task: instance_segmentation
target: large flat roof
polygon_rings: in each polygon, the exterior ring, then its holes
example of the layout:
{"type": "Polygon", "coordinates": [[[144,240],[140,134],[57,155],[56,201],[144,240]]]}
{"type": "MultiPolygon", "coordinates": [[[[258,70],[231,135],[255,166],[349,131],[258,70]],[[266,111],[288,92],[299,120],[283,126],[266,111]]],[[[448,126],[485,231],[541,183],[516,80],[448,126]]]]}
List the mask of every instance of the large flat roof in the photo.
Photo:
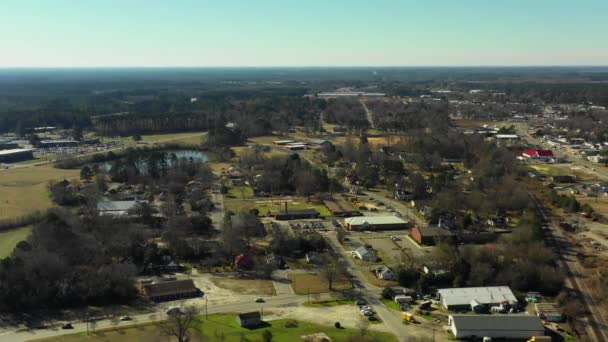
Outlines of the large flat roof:
{"type": "Polygon", "coordinates": [[[34,150],[32,149],[10,149],[6,150],[0,150],[0,155],[6,155],[18,153],[30,152],[34,150]]]}
{"type": "Polygon", "coordinates": [[[528,331],[532,332],[537,331],[544,331],[544,327],[541,321],[537,316],[529,315],[451,315],[450,317],[455,326],[458,330],[473,331],[528,331]]]}
{"type": "Polygon", "coordinates": [[[470,305],[471,302],[474,301],[480,304],[486,304],[506,302],[513,303],[518,301],[511,290],[508,286],[494,286],[492,287],[478,287],[456,288],[439,289],[437,293],[441,296],[441,300],[446,306],[453,305],[470,305]]]}
{"type": "Polygon", "coordinates": [[[366,223],[369,225],[398,224],[406,224],[407,222],[400,218],[392,215],[385,216],[361,216],[353,217],[345,219],[345,223],[352,225],[362,225],[366,223]]]}

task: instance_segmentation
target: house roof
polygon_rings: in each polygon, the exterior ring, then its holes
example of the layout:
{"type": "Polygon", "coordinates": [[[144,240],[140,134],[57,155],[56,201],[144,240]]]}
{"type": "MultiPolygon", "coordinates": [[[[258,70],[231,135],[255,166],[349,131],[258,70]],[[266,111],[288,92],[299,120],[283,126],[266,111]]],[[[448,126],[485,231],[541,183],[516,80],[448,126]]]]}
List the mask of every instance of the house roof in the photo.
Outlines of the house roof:
{"type": "Polygon", "coordinates": [[[523,151],[523,154],[530,156],[547,157],[554,157],[553,151],[549,150],[530,149],[523,151]]]}
{"type": "Polygon", "coordinates": [[[34,150],[32,149],[9,149],[7,150],[0,150],[0,155],[8,155],[17,153],[21,153],[30,152],[34,150]]]}
{"type": "Polygon", "coordinates": [[[238,316],[241,320],[260,319],[261,317],[260,312],[256,311],[252,311],[254,312],[250,312],[242,313],[238,314],[238,316]]]}
{"type": "Polygon", "coordinates": [[[529,315],[451,315],[450,317],[455,327],[459,330],[474,331],[476,330],[485,331],[544,331],[544,327],[541,321],[537,316],[529,315]]]}
{"type": "Polygon", "coordinates": [[[127,211],[133,208],[141,203],[147,203],[147,201],[101,201],[97,203],[97,209],[100,211],[127,211]]]}
{"type": "Polygon", "coordinates": [[[236,256],[234,261],[235,265],[240,266],[250,266],[254,264],[254,260],[249,255],[245,254],[241,254],[237,256],[236,256]]]}
{"type": "Polygon", "coordinates": [[[373,251],[369,249],[364,246],[361,246],[355,250],[355,254],[356,253],[360,255],[364,255],[369,253],[373,253],[373,251]]]}
{"type": "Polygon", "coordinates": [[[505,301],[511,303],[517,302],[516,297],[508,286],[496,286],[492,287],[480,287],[458,288],[453,288],[439,289],[438,292],[443,303],[448,306],[453,305],[469,305],[474,300],[481,304],[501,303],[505,301]]]}
{"type": "Polygon", "coordinates": [[[422,226],[420,227],[416,227],[422,236],[431,237],[450,236],[454,235],[451,232],[443,228],[438,227],[434,226],[422,226]]]}
{"type": "Polygon", "coordinates": [[[349,225],[362,225],[367,223],[369,225],[383,225],[402,224],[406,224],[407,222],[400,218],[396,216],[389,215],[387,216],[361,216],[353,217],[345,219],[345,223],[349,225]]]}
{"type": "Polygon", "coordinates": [[[185,280],[168,281],[143,285],[144,292],[150,297],[169,295],[195,291],[196,288],[192,279],[188,279],[185,280]]]}

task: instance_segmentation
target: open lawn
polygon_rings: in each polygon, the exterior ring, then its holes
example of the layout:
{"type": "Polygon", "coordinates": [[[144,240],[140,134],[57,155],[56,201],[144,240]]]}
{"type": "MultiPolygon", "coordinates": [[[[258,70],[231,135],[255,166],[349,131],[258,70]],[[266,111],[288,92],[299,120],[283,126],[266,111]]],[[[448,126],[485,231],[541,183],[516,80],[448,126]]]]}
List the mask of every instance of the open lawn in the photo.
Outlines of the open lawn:
{"type": "MultiPolygon", "coordinates": [[[[286,322],[296,322],[288,319],[275,320],[267,322],[267,326],[256,329],[241,328],[238,324],[234,314],[218,314],[210,315],[208,320],[201,316],[192,324],[191,330],[192,342],[209,341],[213,342],[218,341],[234,342],[241,341],[261,341],[262,333],[266,330],[271,331],[273,337],[272,342],[290,342],[299,341],[301,336],[320,332],[324,332],[335,342],[347,342],[351,336],[360,332],[356,329],[337,329],[332,326],[325,326],[312,323],[297,321],[297,326],[292,328],[285,328],[286,322]]],[[[61,341],[65,342],[80,341],[104,341],[111,342],[144,341],[157,341],[166,339],[156,324],[148,324],[132,328],[114,329],[94,333],[89,336],[85,333],[73,334],[47,339],[43,341],[61,341]]],[[[398,340],[392,334],[370,330],[366,333],[375,340],[391,342],[398,340]]]]}
{"type": "Polygon", "coordinates": [[[18,243],[25,240],[31,234],[32,228],[31,226],[28,226],[3,232],[0,232],[0,259],[6,257],[10,255],[17,244],[18,243]]]}
{"type": "Polygon", "coordinates": [[[10,219],[26,215],[39,210],[45,210],[53,205],[49,197],[48,186],[49,181],[59,181],[64,178],[71,179],[75,179],[79,178],[79,170],[67,170],[57,169],[52,166],[47,164],[38,166],[24,167],[5,170],[0,170],[0,220],[5,219],[10,219]]]}
{"type": "Polygon", "coordinates": [[[275,295],[275,289],[271,280],[249,279],[241,279],[232,277],[213,276],[210,279],[213,284],[221,288],[230,290],[240,294],[270,295],[275,295]]]}
{"type": "Polygon", "coordinates": [[[400,307],[394,300],[382,298],[381,301],[384,305],[391,309],[398,311],[402,311],[400,307]]]}
{"type": "Polygon", "coordinates": [[[256,207],[260,212],[260,214],[265,214],[269,211],[285,211],[285,201],[287,201],[287,205],[288,209],[295,209],[293,210],[314,208],[319,212],[321,216],[327,217],[332,216],[328,208],[324,204],[320,203],[307,202],[306,198],[300,197],[294,197],[290,199],[267,200],[256,202],[256,207]]]}
{"type": "MultiPolygon", "coordinates": [[[[184,144],[187,145],[200,145],[207,134],[206,132],[188,132],[186,133],[160,134],[141,135],[142,140],[138,141],[134,141],[131,137],[125,137],[117,138],[124,142],[127,147],[141,146],[144,145],[166,143],[184,144]]],[[[106,138],[103,140],[118,140],[113,138],[106,138]]]]}
{"type": "Polygon", "coordinates": [[[228,189],[228,193],[224,195],[228,199],[251,199],[254,197],[253,194],[253,188],[250,186],[230,186],[228,189]]]}
{"type": "MultiPolygon", "coordinates": [[[[319,274],[315,273],[298,273],[294,274],[289,274],[288,278],[291,282],[291,285],[295,293],[302,295],[309,293],[313,294],[316,293],[324,293],[329,292],[329,285],[326,278],[319,274]]],[[[346,279],[336,279],[333,283],[333,291],[340,291],[352,289],[352,284],[346,279]]]]}

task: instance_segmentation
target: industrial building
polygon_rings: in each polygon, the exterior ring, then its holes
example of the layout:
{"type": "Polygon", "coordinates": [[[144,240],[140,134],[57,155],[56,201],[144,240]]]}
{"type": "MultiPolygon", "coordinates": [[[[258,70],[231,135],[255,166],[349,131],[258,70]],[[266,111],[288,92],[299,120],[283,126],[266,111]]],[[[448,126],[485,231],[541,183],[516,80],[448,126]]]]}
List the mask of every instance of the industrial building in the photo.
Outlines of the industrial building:
{"type": "Polygon", "coordinates": [[[526,340],[534,336],[544,336],[545,329],[541,321],[537,316],[529,315],[449,315],[448,324],[453,335],[456,339],[491,337],[489,338],[512,339],[519,339],[526,340]]]}
{"type": "Polygon", "coordinates": [[[453,239],[453,234],[449,231],[443,228],[438,227],[434,226],[423,226],[419,227],[413,227],[410,234],[413,239],[417,242],[422,245],[434,245],[440,241],[453,239]]]}
{"type": "Polygon", "coordinates": [[[511,290],[508,286],[494,286],[492,287],[480,287],[458,288],[452,288],[440,289],[437,291],[438,299],[446,310],[455,311],[475,311],[476,308],[483,305],[492,306],[498,306],[506,302],[510,304],[514,304],[517,303],[517,299],[511,290]]]}
{"type": "Polygon", "coordinates": [[[345,227],[350,230],[380,230],[403,229],[408,229],[408,223],[402,219],[398,217],[394,216],[359,216],[345,219],[345,227]]]}
{"type": "Polygon", "coordinates": [[[10,149],[8,150],[0,150],[0,162],[9,163],[22,161],[27,160],[34,159],[33,153],[33,149],[10,149]]]}

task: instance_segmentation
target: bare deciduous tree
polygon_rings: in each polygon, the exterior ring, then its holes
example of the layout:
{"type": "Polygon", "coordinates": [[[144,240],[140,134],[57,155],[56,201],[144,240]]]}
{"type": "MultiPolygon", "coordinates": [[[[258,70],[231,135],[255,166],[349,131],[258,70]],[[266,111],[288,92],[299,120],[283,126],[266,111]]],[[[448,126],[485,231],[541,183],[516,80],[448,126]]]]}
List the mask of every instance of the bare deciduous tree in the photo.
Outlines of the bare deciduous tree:
{"type": "Polygon", "coordinates": [[[193,306],[188,306],[183,308],[178,312],[171,314],[169,320],[161,323],[160,328],[164,335],[171,337],[176,337],[179,342],[185,342],[189,341],[189,335],[188,331],[198,312],[197,308],[193,306]]]}

